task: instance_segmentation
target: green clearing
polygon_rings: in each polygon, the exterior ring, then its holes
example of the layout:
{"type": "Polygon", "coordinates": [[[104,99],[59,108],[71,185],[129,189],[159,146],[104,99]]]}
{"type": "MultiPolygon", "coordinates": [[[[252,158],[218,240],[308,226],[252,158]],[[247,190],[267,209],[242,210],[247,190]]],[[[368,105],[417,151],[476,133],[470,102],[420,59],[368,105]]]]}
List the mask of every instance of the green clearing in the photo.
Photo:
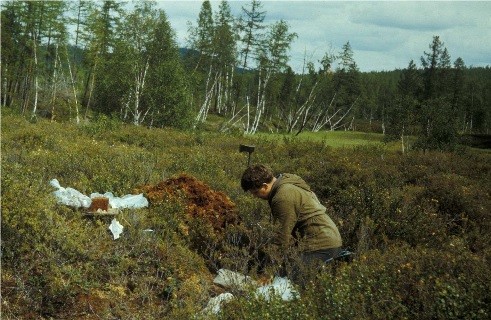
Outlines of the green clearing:
{"type": "Polygon", "coordinates": [[[341,147],[362,146],[391,146],[395,147],[395,143],[387,144],[383,142],[383,135],[376,133],[370,133],[351,131],[322,131],[320,132],[303,132],[298,135],[291,134],[259,133],[256,134],[257,138],[266,140],[267,141],[275,141],[281,143],[284,139],[288,139],[307,142],[316,142],[323,143],[327,146],[337,148],[341,147]]]}

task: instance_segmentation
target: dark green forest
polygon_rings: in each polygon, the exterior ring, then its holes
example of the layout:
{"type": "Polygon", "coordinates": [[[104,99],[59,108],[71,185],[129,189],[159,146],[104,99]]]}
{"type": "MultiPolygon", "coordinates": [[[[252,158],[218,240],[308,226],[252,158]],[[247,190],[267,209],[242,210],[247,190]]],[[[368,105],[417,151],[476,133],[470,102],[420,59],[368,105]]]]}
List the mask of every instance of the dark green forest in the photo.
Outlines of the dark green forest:
{"type": "Polygon", "coordinates": [[[297,35],[283,19],[268,25],[264,22],[266,14],[260,1],[253,0],[243,8],[240,16],[232,16],[228,2],[223,0],[214,12],[209,1],[203,1],[198,18],[189,24],[187,49],[179,48],[165,12],[153,2],[138,2],[130,4],[114,1],[93,2],[89,1],[7,1],[2,3],[1,23],[2,69],[1,107],[9,107],[31,118],[45,117],[55,121],[91,121],[103,115],[138,125],[153,127],[200,128],[210,114],[220,115],[222,122],[219,131],[253,134],[258,131],[300,134],[304,131],[335,130],[353,130],[385,133],[387,140],[401,139],[403,146],[408,136],[418,137],[414,146],[426,149],[453,149],[462,134],[488,134],[491,126],[491,69],[465,66],[465,57],[452,58],[438,34],[428,41],[428,48],[421,48],[421,61],[409,61],[406,69],[381,72],[360,72],[348,38],[338,53],[327,52],[320,61],[304,61],[304,73],[295,73],[289,65],[289,49],[297,35]]]}

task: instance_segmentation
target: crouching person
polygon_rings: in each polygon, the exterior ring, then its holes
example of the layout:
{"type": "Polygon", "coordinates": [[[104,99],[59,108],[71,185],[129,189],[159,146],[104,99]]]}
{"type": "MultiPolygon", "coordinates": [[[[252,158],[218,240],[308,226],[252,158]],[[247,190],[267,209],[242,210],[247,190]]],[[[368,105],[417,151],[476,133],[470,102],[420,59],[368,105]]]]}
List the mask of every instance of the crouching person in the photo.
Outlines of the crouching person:
{"type": "Polygon", "coordinates": [[[326,209],[319,201],[316,195],[302,178],[294,174],[285,173],[275,176],[270,168],[262,164],[249,167],[244,171],[241,180],[241,186],[244,191],[249,192],[256,197],[268,201],[270,207],[273,220],[278,226],[277,235],[273,242],[281,250],[286,250],[293,245],[298,247],[302,263],[307,264],[328,262],[338,257],[342,251],[342,240],[337,227],[333,221],[326,213],[326,209]]]}

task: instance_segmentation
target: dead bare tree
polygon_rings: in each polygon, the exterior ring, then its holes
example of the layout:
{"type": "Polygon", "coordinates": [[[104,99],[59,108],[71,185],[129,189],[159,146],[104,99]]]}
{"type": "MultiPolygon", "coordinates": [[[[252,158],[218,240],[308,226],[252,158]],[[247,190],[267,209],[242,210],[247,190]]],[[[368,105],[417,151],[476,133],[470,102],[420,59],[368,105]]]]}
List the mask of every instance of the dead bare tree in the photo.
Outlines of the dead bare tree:
{"type": "MultiPolygon", "coordinates": [[[[247,134],[256,134],[261,118],[265,111],[266,99],[266,90],[270,79],[273,72],[273,68],[268,68],[264,71],[260,68],[259,73],[257,100],[256,107],[254,114],[254,119],[252,125],[244,132],[247,134]],[[263,72],[265,74],[264,79],[262,76],[263,72]]],[[[249,113],[249,106],[248,110],[249,113]]],[[[249,101],[248,104],[249,105],[249,101]]]]}
{"type": "Polygon", "coordinates": [[[51,120],[54,120],[55,103],[57,92],[58,87],[57,83],[58,75],[58,64],[60,61],[58,50],[58,44],[56,44],[55,47],[55,55],[53,71],[52,77],[52,81],[51,96],[50,103],[52,107],[51,116],[51,120]]]}
{"type": "Polygon", "coordinates": [[[335,100],[336,94],[334,94],[328,106],[324,110],[320,110],[320,112],[315,115],[315,119],[311,130],[313,132],[317,132],[321,130],[325,125],[331,121],[332,117],[333,117],[341,110],[339,109],[336,111],[331,115],[329,114],[329,110],[330,110],[335,100]]]}
{"type": "Polygon", "coordinates": [[[74,77],[72,72],[71,65],[69,58],[68,52],[66,47],[65,46],[66,52],[67,62],[70,76],[71,86],[73,91],[74,99],[76,114],[76,123],[79,124],[80,122],[79,111],[77,94],[74,77]]]}
{"type": "Polygon", "coordinates": [[[219,79],[219,74],[215,74],[213,71],[213,65],[210,65],[205,90],[205,98],[199,112],[195,119],[194,128],[200,123],[204,122],[206,120],[211,103],[214,96],[214,91],[219,79]]]}
{"type": "Polygon", "coordinates": [[[329,130],[333,131],[339,128],[345,124],[340,124],[350,113],[355,104],[357,100],[355,100],[349,108],[340,116],[336,117],[342,110],[341,108],[334,110],[332,114],[329,113],[329,110],[333,104],[336,95],[334,95],[328,107],[323,111],[319,113],[314,122],[312,129],[313,132],[317,132],[322,129],[325,125],[329,125],[329,130]]]}
{"type": "Polygon", "coordinates": [[[343,125],[339,125],[340,122],[348,115],[355,104],[357,100],[357,98],[352,104],[345,112],[342,116],[341,116],[333,123],[330,122],[332,121],[329,121],[330,125],[330,130],[333,131],[337,129],[343,125]]]}
{"type": "MultiPolygon", "coordinates": [[[[287,133],[291,133],[297,125],[301,118],[302,120],[300,127],[297,134],[301,132],[305,126],[309,117],[309,113],[315,102],[316,96],[317,94],[316,89],[319,82],[318,80],[312,87],[309,94],[308,98],[304,102],[298,109],[294,110],[290,109],[287,118],[286,116],[287,122],[287,133]]],[[[299,89],[297,89],[298,94],[299,89]]]]}
{"type": "Polygon", "coordinates": [[[34,65],[34,85],[35,95],[33,108],[31,117],[33,118],[37,117],[36,116],[38,100],[38,91],[39,87],[38,80],[38,68],[37,47],[37,37],[35,33],[34,32],[33,41],[33,45],[34,65]]]}
{"type": "Polygon", "coordinates": [[[238,122],[242,120],[248,113],[247,114],[243,114],[239,117],[239,116],[241,113],[241,111],[246,107],[242,107],[239,111],[232,115],[232,117],[225,123],[221,126],[220,131],[221,132],[226,132],[230,130],[230,128],[236,126],[238,122]],[[235,118],[237,118],[238,116],[238,119],[235,118]]]}

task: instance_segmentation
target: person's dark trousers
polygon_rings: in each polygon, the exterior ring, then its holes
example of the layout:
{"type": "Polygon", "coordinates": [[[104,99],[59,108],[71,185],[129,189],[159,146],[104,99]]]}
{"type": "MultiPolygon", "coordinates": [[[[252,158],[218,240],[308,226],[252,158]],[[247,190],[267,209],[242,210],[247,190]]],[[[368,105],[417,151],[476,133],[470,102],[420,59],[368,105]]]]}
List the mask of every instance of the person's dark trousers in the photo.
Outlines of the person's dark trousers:
{"type": "Polygon", "coordinates": [[[304,263],[308,264],[320,261],[321,262],[329,262],[337,257],[341,254],[342,250],[343,249],[339,247],[337,248],[332,248],[326,249],[307,252],[305,252],[301,254],[301,258],[304,263]]]}
{"type": "Polygon", "coordinates": [[[305,280],[301,270],[306,270],[311,271],[316,270],[320,271],[322,265],[329,263],[339,256],[343,250],[340,248],[330,248],[328,249],[318,250],[316,251],[304,252],[300,254],[300,259],[295,262],[288,264],[291,266],[287,268],[284,267],[283,272],[279,275],[283,276],[287,276],[295,283],[303,287],[305,286],[305,280]],[[286,268],[290,270],[286,272],[286,268]]]}

